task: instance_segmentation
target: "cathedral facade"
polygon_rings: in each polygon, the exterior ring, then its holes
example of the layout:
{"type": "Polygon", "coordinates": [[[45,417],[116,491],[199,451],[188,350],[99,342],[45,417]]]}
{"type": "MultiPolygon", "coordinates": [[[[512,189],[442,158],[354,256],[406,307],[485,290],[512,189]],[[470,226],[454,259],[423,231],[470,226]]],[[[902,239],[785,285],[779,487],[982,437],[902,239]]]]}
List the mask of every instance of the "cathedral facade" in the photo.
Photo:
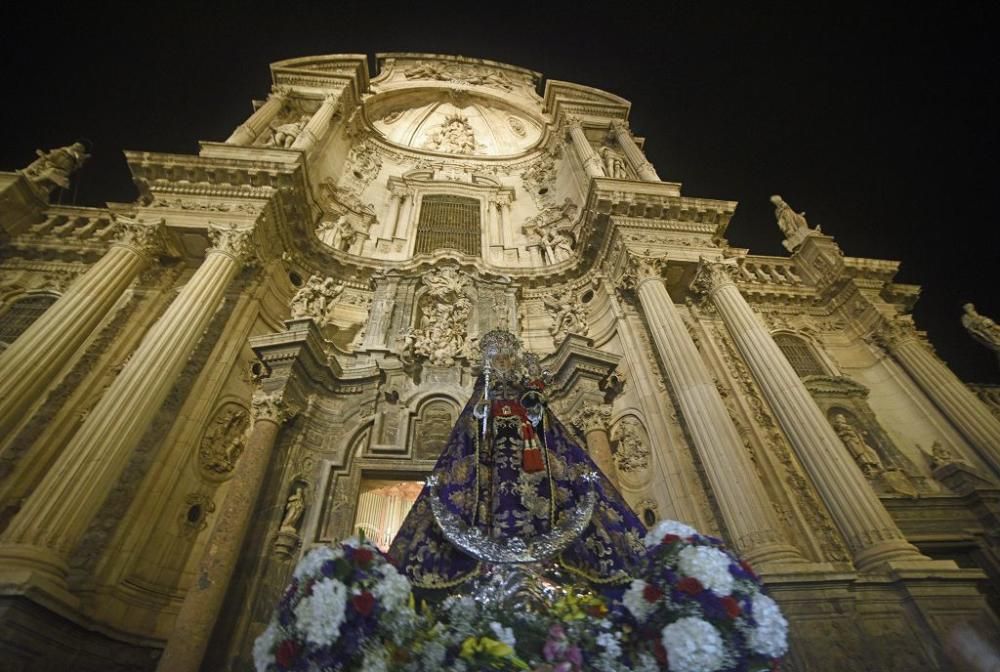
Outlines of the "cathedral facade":
{"type": "Polygon", "coordinates": [[[684,195],[679,183],[661,180],[628,123],[629,101],[584,85],[542,79],[538,72],[484,60],[418,54],[382,54],[374,77],[360,54],[299,58],[272,64],[273,89],[224,142],[202,142],[197,155],[127,152],[139,199],[98,209],[51,205],[48,198],[87,157],[81,145],[44,152],[26,169],[0,175],[0,668],[14,670],[250,670],[250,651],[303,552],[361,530],[387,548],[472,391],[477,371],[477,338],[496,327],[514,332],[549,370],[548,401],[646,524],[671,517],[723,538],[759,570],[790,621],[792,670],[947,670],[948,632],[961,620],[994,629],[1000,602],[1000,423],[996,390],[969,388],[947,368],[909,317],[920,288],[893,282],[899,262],[850,256],[778,196],[771,197],[788,256],[761,256],[729,244],[724,235],[737,203],[684,195]]]}

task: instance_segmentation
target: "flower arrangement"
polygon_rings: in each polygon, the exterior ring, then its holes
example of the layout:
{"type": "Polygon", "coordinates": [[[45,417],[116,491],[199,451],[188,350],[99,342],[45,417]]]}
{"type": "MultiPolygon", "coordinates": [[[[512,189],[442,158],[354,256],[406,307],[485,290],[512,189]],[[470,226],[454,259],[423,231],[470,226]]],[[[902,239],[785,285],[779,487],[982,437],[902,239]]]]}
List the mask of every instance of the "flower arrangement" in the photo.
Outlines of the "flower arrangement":
{"type": "Polygon", "coordinates": [[[664,521],[648,533],[645,540],[647,550],[643,567],[621,600],[635,625],[630,644],[637,668],[665,670],[672,672],[710,672],[736,670],[775,670],[787,649],[787,624],[775,602],[762,591],[762,583],[750,566],[725,549],[720,540],[699,534],[692,528],[673,521],[664,521]]]}
{"type": "Polygon", "coordinates": [[[751,672],[776,670],[787,649],[787,624],[775,602],[763,592],[760,578],[717,539],[699,534],[691,527],[672,521],[661,522],[646,535],[644,559],[631,585],[619,599],[610,600],[577,583],[550,586],[544,604],[519,609],[473,595],[453,595],[436,604],[426,604],[416,613],[408,582],[376,547],[354,539],[337,547],[316,549],[302,559],[267,631],[256,641],[254,656],[258,672],[329,670],[351,672],[470,672],[483,669],[498,672],[751,672]]]}
{"type": "Polygon", "coordinates": [[[346,671],[386,668],[387,660],[409,638],[418,621],[411,604],[410,582],[399,573],[382,552],[362,538],[348,540],[336,547],[320,547],[307,554],[298,565],[268,627],[255,643],[253,654],[257,672],[279,672],[316,669],[346,671]]]}

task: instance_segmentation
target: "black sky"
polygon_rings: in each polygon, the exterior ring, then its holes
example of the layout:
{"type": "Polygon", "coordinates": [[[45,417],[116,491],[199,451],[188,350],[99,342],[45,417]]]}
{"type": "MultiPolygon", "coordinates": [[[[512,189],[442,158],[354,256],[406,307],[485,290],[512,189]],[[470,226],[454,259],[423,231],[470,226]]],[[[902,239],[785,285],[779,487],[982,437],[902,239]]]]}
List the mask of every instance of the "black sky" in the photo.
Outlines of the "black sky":
{"type": "Polygon", "coordinates": [[[997,9],[989,4],[917,9],[913,2],[895,11],[838,3],[826,7],[734,8],[700,2],[630,4],[612,0],[603,5],[504,2],[236,4],[137,3],[88,7],[92,3],[7,7],[0,21],[0,70],[5,94],[0,109],[0,170],[24,167],[37,147],[51,148],[85,137],[93,144],[93,159],[78,176],[77,204],[129,201],[136,196],[121,149],[193,153],[199,140],[223,140],[250,111],[249,99],[267,94],[270,61],[309,54],[414,51],[461,54],[503,61],[541,71],[544,76],[601,87],[633,101],[632,130],[647,138],[647,153],[663,179],[682,182],[684,194],[740,201],[727,235],[732,243],[762,254],[784,254],[767,197],[775,192],[838,240],[847,255],[901,260],[898,281],[924,285],[914,316],[941,354],[966,381],[1000,381],[996,358],[969,338],[959,324],[961,302],[970,301],[1000,322],[995,269],[1000,241],[994,203],[998,172],[997,9]]]}

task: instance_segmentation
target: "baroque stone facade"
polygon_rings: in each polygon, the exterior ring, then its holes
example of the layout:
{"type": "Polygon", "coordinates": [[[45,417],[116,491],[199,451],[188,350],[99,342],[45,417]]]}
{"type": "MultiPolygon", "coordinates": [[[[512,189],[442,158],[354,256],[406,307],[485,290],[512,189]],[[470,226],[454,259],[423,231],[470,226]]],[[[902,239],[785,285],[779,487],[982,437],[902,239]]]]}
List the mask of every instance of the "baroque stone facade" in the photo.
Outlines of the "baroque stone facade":
{"type": "MultiPolygon", "coordinates": [[[[770,197],[789,257],[760,256],[728,245],[724,236],[736,203],[682,195],[680,184],[661,180],[628,125],[629,103],[616,95],[568,82],[548,80],[539,96],[539,73],[489,61],[417,54],[382,54],[376,75],[355,55],[297,58],[272,65],[274,88],[227,140],[201,143],[198,155],[125,153],[141,195],[135,202],[94,209],[49,204],[50,191],[65,187],[87,154],[75,146],[43,152],[23,170],[0,174],[0,622],[0,658],[9,670],[250,670],[250,649],[302,552],[378,522],[379,493],[390,493],[396,507],[430,469],[473,385],[476,340],[496,326],[515,331],[553,374],[549,401],[646,523],[670,517],[724,537],[759,569],[791,620],[792,670],[948,670],[948,630],[964,619],[994,630],[1000,599],[1000,431],[995,390],[964,385],[935,354],[909,316],[919,288],[894,282],[898,262],[849,256],[779,196],[770,197]]],[[[969,309],[967,321],[985,343],[995,325],[969,309]]]]}

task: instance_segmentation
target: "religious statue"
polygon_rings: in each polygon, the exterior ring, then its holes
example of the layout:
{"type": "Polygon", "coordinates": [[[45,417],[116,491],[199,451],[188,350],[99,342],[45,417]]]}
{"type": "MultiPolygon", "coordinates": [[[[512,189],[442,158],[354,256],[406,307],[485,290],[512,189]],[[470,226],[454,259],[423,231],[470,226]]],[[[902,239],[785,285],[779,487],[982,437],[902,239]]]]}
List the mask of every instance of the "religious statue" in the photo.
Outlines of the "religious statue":
{"type": "Polygon", "coordinates": [[[402,525],[388,552],[419,594],[430,601],[441,598],[499,570],[496,563],[514,563],[538,574],[552,572],[591,584],[595,590],[619,590],[631,582],[630,572],[642,548],[643,526],[616,490],[546,405],[545,376],[533,354],[523,353],[518,339],[507,331],[494,330],[481,337],[482,370],[472,396],[446,442],[436,449],[442,453],[429,480],[402,525]]]}
{"type": "Polygon", "coordinates": [[[447,118],[443,124],[430,134],[422,147],[436,151],[455,154],[474,154],[477,148],[477,144],[474,132],[468,120],[460,115],[454,115],[447,118]]]}
{"type": "Polygon", "coordinates": [[[305,509],[305,503],[302,485],[297,485],[294,491],[288,498],[286,503],[283,518],[279,530],[286,533],[297,534],[298,525],[305,509]]]}
{"type": "Polygon", "coordinates": [[[423,281],[427,289],[420,300],[421,318],[418,328],[409,330],[404,336],[411,354],[423,356],[434,366],[452,366],[457,358],[467,356],[468,324],[473,304],[468,295],[469,279],[454,268],[444,268],[423,276],[423,281]]]}
{"type": "Polygon", "coordinates": [[[269,147],[291,148],[294,142],[305,127],[310,119],[309,115],[302,115],[297,121],[286,123],[273,127],[271,137],[265,145],[269,147]]]}
{"type": "Polygon", "coordinates": [[[866,477],[870,478],[880,473],[884,470],[882,463],[877,453],[865,440],[861,434],[851,423],[843,413],[836,413],[830,422],[838,436],[847,448],[866,477]]]}
{"type": "Polygon", "coordinates": [[[784,201],[780,195],[771,195],[770,200],[775,206],[775,216],[779,227],[786,237],[791,237],[809,228],[805,216],[805,212],[797,213],[784,201]]]}
{"type": "Polygon", "coordinates": [[[290,304],[291,319],[313,318],[319,326],[323,326],[329,322],[329,314],[333,306],[334,301],[339,297],[344,288],[344,283],[337,283],[331,278],[322,278],[313,274],[307,281],[294,295],[290,304]]]}
{"type": "Polygon", "coordinates": [[[1000,327],[992,320],[976,311],[974,304],[966,303],[963,307],[964,312],[960,322],[974,339],[992,350],[1000,357],[1000,327]]]}
{"type": "Polygon", "coordinates": [[[568,234],[558,228],[554,225],[549,225],[536,231],[537,242],[543,254],[544,261],[551,264],[557,263],[571,257],[573,252],[573,246],[572,241],[568,234]]]}
{"type": "Polygon", "coordinates": [[[346,215],[342,215],[334,221],[325,220],[320,223],[316,230],[316,234],[320,241],[335,249],[345,251],[349,249],[354,240],[354,230],[348,222],[346,215]]]}
{"type": "Polygon", "coordinates": [[[86,154],[84,145],[78,141],[71,145],[57,148],[47,152],[40,149],[36,150],[37,158],[22,171],[25,177],[35,186],[47,192],[51,192],[55,187],[68,188],[70,175],[81,167],[90,155],[86,154]]]}
{"type": "Polygon", "coordinates": [[[585,306],[572,293],[568,292],[554,292],[549,296],[543,296],[543,302],[549,309],[552,315],[552,322],[549,328],[549,332],[557,342],[563,340],[568,333],[586,335],[588,327],[588,318],[585,306]]]}
{"type": "Polygon", "coordinates": [[[625,161],[621,154],[608,146],[604,146],[600,151],[600,155],[602,160],[606,176],[618,179],[628,179],[625,161]]]}

